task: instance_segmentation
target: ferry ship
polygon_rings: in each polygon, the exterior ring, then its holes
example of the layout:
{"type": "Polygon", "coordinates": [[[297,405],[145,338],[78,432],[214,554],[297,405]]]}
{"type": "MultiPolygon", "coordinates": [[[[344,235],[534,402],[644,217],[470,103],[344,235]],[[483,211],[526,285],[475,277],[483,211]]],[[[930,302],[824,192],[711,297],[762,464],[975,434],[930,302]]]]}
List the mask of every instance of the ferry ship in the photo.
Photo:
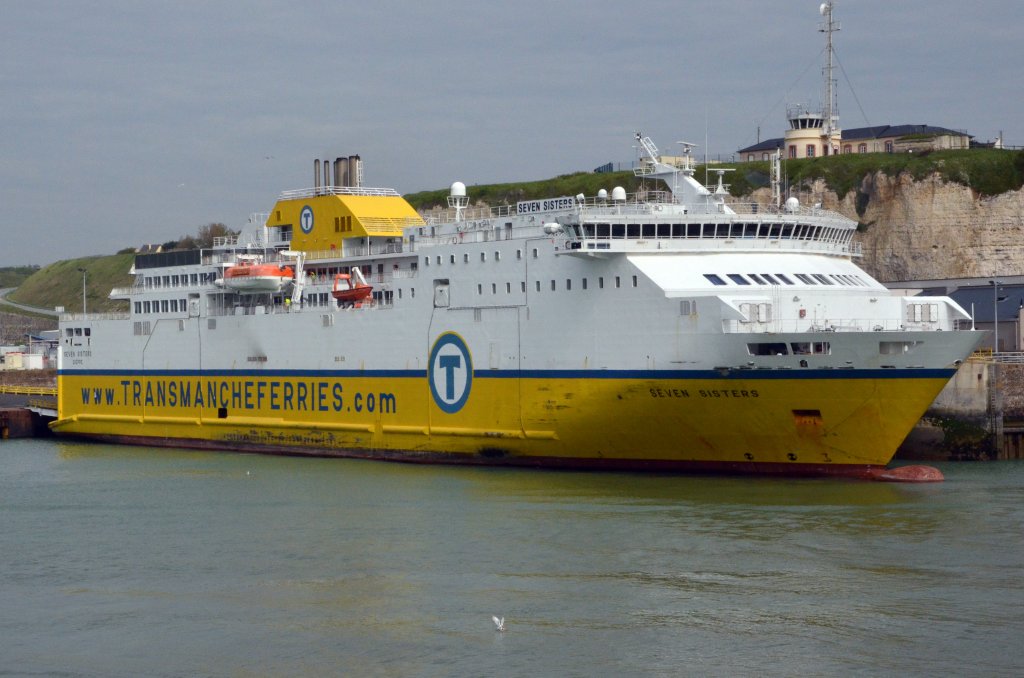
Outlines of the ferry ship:
{"type": "Polygon", "coordinates": [[[59,413],[51,428],[57,434],[120,443],[297,455],[335,456],[418,462],[602,469],[873,477],[883,475],[898,446],[979,339],[965,310],[948,297],[897,297],[857,266],[856,223],[836,213],[790,199],[767,205],[738,203],[729,196],[720,171],[717,186],[698,182],[689,154],[679,164],[663,164],[651,138],[636,134],[646,156],[636,171],[646,188],[633,195],[618,186],[594,196],[555,196],[495,208],[471,207],[464,184],[452,183],[448,210],[418,213],[394,190],[363,187],[359,156],[315,163],[313,188],[284,192],[256,232],[218,240],[212,249],[138,254],[132,270],[134,284],[109,295],[129,302],[127,314],[63,315],[58,377],[59,413]]]}

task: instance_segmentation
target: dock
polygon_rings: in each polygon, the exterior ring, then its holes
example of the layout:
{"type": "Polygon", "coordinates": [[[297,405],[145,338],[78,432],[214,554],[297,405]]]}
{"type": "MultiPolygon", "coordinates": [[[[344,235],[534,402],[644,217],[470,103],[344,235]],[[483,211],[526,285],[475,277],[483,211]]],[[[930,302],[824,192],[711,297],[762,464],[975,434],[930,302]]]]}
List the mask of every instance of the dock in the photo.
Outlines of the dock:
{"type": "Polygon", "coordinates": [[[42,437],[51,435],[47,423],[57,417],[57,391],[55,387],[0,384],[0,440],[19,438],[42,437]]]}

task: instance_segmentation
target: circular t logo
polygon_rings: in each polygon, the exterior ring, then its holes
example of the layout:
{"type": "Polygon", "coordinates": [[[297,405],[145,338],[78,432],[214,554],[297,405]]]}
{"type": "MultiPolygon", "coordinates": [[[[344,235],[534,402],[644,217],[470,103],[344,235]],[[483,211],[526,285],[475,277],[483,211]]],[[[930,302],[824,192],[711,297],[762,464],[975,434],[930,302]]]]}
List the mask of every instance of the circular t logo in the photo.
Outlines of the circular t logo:
{"type": "Polygon", "coordinates": [[[302,209],[300,213],[300,227],[304,234],[308,234],[312,231],[314,223],[314,213],[310,206],[306,205],[302,209]]]}
{"type": "Polygon", "coordinates": [[[449,332],[439,336],[431,350],[428,369],[428,379],[433,399],[441,410],[450,414],[457,412],[465,405],[470,393],[473,373],[471,357],[465,342],[457,334],[449,332]]]}

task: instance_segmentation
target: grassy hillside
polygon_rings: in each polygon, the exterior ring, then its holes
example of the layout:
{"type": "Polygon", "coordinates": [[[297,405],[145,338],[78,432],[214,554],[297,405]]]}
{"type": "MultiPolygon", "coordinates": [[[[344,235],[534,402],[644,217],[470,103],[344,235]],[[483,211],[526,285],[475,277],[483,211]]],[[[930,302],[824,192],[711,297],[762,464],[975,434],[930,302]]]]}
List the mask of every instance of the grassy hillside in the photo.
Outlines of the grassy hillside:
{"type": "MultiPolygon", "coordinates": [[[[913,154],[852,154],[809,159],[783,160],[783,172],[789,185],[798,185],[804,181],[821,178],[841,196],[858,188],[864,176],[880,170],[893,177],[907,171],[916,179],[922,179],[936,172],[947,181],[968,186],[982,195],[990,196],[1021,188],[1024,184],[1024,151],[1010,151],[991,149],[973,149],[964,151],[943,151],[913,154]]],[[[540,198],[583,193],[591,197],[601,188],[610,189],[615,186],[622,186],[629,192],[634,192],[641,182],[629,171],[605,174],[581,173],[560,176],[550,180],[515,183],[468,186],[467,191],[472,204],[480,201],[493,206],[540,198]]],[[[740,197],[769,184],[768,162],[735,162],[708,165],[707,184],[716,182],[715,169],[732,168],[724,180],[730,184],[730,194],[740,197]]],[[[406,195],[406,199],[418,210],[446,204],[448,188],[406,195]]],[[[705,166],[698,166],[694,176],[705,184],[705,166]]]]}
{"type": "Polygon", "coordinates": [[[17,287],[29,277],[39,270],[39,266],[22,266],[20,267],[8,267],[0,268],[0,288],[10,288],[17,287]]]}
{"type": "Polygon", "coordinates": [[[68,312],[80,312],[82,308],[82,273],[78,269],[86,269],[86,299],[89,312],[122,311],[127,309],[126,302],[109,300],[108,295],[112,287],[129,286],[132,281],[128,273],[134,260],[133,253],[105,256],[96,256],[60,261],[42,268],[23,282],[8,298],[18,303],[45,308],[64,306],[68,312]]]}
{"type": "MultiPolygon", "coordinates": [[[[784,161],[784,171],[790,185],[796,185],[806,180],[821,178],[840,196],[857,189],[865,176],[880,171],[892,177],[907,172],[917,181],[937,172],[945,181],[967,186],[982,195],[991,196],[1019,189],[1024,185],[1024,151],[1010,151],[991,149],[956,150],[913,154],[890,154],[884,153],[852,154],[809,159],[784,161]]],[[[768,184],[768,162],[763,162],[733,164],[740,170],[729,175],[733,195],[743,195],[760,186],[768,184]]]]}

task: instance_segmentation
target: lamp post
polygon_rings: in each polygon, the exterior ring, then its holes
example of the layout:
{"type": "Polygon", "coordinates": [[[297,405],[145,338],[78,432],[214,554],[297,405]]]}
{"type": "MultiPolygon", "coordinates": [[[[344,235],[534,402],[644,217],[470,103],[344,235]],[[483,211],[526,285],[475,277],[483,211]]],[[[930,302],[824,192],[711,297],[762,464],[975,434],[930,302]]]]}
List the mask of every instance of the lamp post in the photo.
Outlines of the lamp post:
{"type": "MultiPolygon", "coordinates": [[[[994,361],[992,365],[991,386],[992,447],[991,454],[993,459],[1000,459],[1003,441],[1003,414],[999,386],[999,378],[998,361],[994,361]]],[[[998,304],[1000,300],[998,293],[999,285],[1003,283],[997,279],[987,281],[993,288],[994,333],[993,348],[993,358],[998,352],[999,345],[998,326],[998,304]]]]}
{"type": "Polygon", "coordinates": [[[83,315],[87,314],[86,299],[86,280],[87,272],[85,268],[78,268],[77,270],[82,273],[82,301],[83,315]]]}
{"type": "Polygon", "coordinates": [[[999,348],[998,321],[998,301],[999,303],[998,292],[999,286],[1003,283],[1001,281],[995,279],[987,281],[993,288],[993,300],[994,322],[993,354],[998,353],[999,348]]]}

